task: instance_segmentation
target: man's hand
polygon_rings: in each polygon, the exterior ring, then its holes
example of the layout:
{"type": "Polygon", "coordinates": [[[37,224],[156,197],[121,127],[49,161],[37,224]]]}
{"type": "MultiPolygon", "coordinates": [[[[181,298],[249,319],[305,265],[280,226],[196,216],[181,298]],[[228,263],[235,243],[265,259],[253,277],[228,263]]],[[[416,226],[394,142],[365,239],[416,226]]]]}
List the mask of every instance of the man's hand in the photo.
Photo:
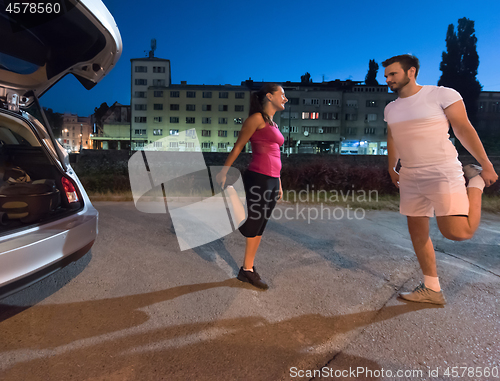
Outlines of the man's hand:
{"type": "Polygon", "coordinates": [[[394,170],[396,169],[392,168],[389,171],[390,176],[393,183],[398,189],[399,187],[399,173],[394,170]]]}
{"type": "Polygon", "coordinates": [[[498,176],[494,169],[492,165],[491,166],[487,166],[482,168],[481,174],[480,174],[483,179],[485,183],[486,187],[488,187],[495,183],[498,179],[498,176]]]}

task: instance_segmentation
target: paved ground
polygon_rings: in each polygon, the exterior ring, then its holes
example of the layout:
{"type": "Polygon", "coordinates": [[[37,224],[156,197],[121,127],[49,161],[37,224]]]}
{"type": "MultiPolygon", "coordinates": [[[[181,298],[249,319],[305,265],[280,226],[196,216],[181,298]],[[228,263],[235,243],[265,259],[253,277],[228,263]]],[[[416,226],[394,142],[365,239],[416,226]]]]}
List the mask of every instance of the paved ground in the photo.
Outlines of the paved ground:
{"type": "MultiPolygon", "coordinates": [[[[150,215],[137,212],[132,203],[95,203],[100,213],[99,237],[92,251],[76,263],[28,289],[0,301],[0,380],[7,380],[293,380],[443,380],[500,379],[500,313],[499,309],[500,261],[500,216],[485,215],[480,228],[472,241],[458,243],[447,241],[433,228],[441,281],[449,303],[444,307],[404,303],[396,298],[397,292],[415,287],[420,277],[403,217],[393,212],[368,211],[363,219],[341,217],[340,209],[332,219],[304,220],[300,214],[290,220],[280,219],[269,223],[255,265],[272,287],[264,293],[234,279],[243,257],[244,239],[238,232],[193,250],[180,251],[168,215],[150,215]]],[[[280,204],[281,211],[292,206],[280,204]]]]}

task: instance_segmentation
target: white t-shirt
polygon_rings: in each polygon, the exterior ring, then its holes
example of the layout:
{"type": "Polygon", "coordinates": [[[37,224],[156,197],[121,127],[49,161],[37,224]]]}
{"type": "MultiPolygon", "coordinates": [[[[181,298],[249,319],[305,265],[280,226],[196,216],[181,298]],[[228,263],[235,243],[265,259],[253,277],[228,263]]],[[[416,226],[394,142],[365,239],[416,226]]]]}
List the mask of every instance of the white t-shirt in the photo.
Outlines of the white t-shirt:
{"type": "Polygon", "coordinates": [[[456,90],[447,87],[429,86],[423,86],[416,94],[405,98],[398,98],[386,106],[384,112],[384,119],[388,124],[403,167],[413,168],[453,162],[457,162],[457,152],[449,138],[449,124],[444,109],[463,98],[456,90]]]}

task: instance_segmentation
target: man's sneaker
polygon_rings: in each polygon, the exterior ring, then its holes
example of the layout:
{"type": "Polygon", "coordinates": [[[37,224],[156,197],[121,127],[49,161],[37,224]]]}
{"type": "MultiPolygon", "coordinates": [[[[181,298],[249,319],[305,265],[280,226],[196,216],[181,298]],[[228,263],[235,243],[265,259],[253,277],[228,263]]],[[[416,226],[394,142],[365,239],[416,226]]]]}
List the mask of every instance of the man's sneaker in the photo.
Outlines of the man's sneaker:
{"type": "Polygon", "coordinates": [[[446,301],[442,291],[437,292],[432,290],[428,288],[421,282],[412,292],[408,292],[402,293],[399,296],[403,299],[408,301],[424,303],[430,303],[434,304],[445,305],[446,301]]]}
{"type": "Polygon", "coordinates": [[[464,174],[467,180],[469,180],[474,177],[478,175],[482,172],[482,167],[473,164],[469,164],[465,166],[464,165],[463,170],[464,174]]]}
{"type": "Polygon", "coordinates": [[[255,271],[245,271],[242,266],[237,277],[237,279],[243,282],[247,282],[253,285],[258,288],[266,290],[270,287],[261,279],[254,266],[253,269],[255,271]]]}

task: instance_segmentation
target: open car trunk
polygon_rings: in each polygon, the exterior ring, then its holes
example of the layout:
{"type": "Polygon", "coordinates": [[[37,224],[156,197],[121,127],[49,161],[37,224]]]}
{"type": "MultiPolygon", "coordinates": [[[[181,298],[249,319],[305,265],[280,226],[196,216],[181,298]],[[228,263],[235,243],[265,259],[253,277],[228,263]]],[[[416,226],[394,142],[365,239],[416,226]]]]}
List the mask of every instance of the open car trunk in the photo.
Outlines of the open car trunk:
{"type": "Polygon", "coordinates": [[[63,169],[64,163],[60,163],[55,152],[46,130],[39,124],[34,128],[35,121],[26,114],[21,115],[12,113],[6,110],[0,110],[0,235],[19,230],[25,229],[51,221],[64,215],[74,213],[83,207],[83,199],[76,183],[63,169]]]}

